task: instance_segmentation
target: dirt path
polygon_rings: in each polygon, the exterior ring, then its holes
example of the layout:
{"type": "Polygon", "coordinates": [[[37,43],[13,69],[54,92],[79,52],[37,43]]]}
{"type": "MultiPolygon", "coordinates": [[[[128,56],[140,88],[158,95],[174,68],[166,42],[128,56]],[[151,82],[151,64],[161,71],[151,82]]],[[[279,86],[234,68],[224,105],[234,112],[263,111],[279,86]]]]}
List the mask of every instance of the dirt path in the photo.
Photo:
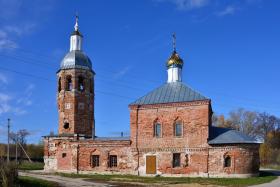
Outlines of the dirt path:
{"type": "MultiPolygon", "coordinates": [[[[190,184],[177,184],[173,185],[159,184],[145,184],[147,185],[134,183],[135,184],[123,183],[118,183],[102,182],[98,182],[87,179],[79,178],[73,178],[65,177],[57,175],[46,174],[41,172],[34,172],[36,171],[28,172],[20,171],[19,174],[21,176],[28,176],[32,177],[49,181],[52,181],[57,183],[62,187],[93,187],[91,186],[100,187],[114,187],[135,186],[133,187],[140,186],[159,186],[186,187],[203,187],[207,186],[208,187],[213,187],[216,185],[210,185],[190,184]]],[[[280,187],[280,171],[272,170],[266,170],[278,176],[278,178],[270,183],[267,183],[259,185],[249,186],[252,187],[280,187]]]]}
{"type": "Polygon", "coordinates": [[[27,176],[45,180],[55,182],[59,184],[59,186],[64,187],[93,187],[91,186],[98,187],[134,187],[153,186],[160,187],[158,186],[175,187],[219,187],[215,185],[210,185],[190,184],[175,184],[171,185],[165,184],[154,184],[128,183],[120,183],[116,182],[112,183],[108,182],[100,182],[92,181],[88,179],[78,178],[72,178],[60,176],[58,175],[46,174],[39,171],[20,171],[19,174],[21,176],[27,176]]]}
{"type": "Polygon", "coordinates": [[[62,187],[100,187],[109,187],[116,186],[110,184],[93,182],[89,181],[86,181],[80,178],[72,178],[64,177],[56,175],[44,175],[39,173],[27,172],[20,171],[19,174],[21,176],[27,176],[45,180],[49,181],[56,182],[62,187]]]}

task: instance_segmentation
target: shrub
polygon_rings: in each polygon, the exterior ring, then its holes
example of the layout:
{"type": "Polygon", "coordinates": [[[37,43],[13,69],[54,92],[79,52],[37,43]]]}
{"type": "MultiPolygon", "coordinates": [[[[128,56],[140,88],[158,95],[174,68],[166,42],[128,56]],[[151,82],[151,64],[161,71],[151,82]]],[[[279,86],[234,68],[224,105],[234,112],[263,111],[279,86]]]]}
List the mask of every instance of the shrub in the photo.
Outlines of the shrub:
{"type": "Polygon", "coordinates": [[[11,163],[7,164],[3,159],[0,159],[0,186],[7,187],[11,187],[15,185],[16,183],[17,178],[18,174],[16,165],[15,163],[11,163]]]}

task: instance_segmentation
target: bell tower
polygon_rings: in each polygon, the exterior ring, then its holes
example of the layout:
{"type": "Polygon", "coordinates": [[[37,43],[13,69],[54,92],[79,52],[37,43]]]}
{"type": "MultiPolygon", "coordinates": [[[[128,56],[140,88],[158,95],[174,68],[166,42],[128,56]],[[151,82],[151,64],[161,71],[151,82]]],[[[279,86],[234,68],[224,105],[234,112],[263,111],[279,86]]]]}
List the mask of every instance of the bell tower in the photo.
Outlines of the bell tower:
{"type": "Polygon", "coordinates": [[[82,41],[83,37],[79,30],[78,25],[78,18],[76,15],[76,21],[73,32],[70,38],[70,50],[65,56],[61,62],[60,67],[57,73],[58,84],[57,99],[58,108],[59,116],[59,127],[58,131],[60,136],[72,136],[77,135],[86,137],[90,138],[95,136],[94,111],[94,77],[95,73],[92,69],[92,65],[91,61],[87,55],[82,51],[82,41]]]}

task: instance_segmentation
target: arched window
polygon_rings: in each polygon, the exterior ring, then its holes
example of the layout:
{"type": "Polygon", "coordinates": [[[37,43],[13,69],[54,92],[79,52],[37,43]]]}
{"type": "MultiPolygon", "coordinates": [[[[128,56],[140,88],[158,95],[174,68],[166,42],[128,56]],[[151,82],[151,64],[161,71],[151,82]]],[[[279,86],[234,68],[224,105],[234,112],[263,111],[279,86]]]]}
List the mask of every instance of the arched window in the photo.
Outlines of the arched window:
{"type": "Polygon", "coordinates": [[[78,79],[78,90],[80,91],[84,91],[85,90],[84,79],[82,76],[79,76],[78,79]]]}
{"type": "Polygon", "coordinates": [[[161,124],[158,122],[157,121],[154,125],[154,136],[157,137],[161,137],[161,124]]]}
{"type": "Polygon", "coordinates": [[[183,127],[181,122],[180,121],[176,121],[174,125],[174,135],[177,137],[181,137],[183,134],[183,127]]]}
{"type": "Polygon", "coordinates": [[[58,92],[62,91],[61,90],[61,77],[59,77],[58,84],[58,92]]]}
{"type": "Polygon", "coordinates": [[[224,167],[231,167],[231,157],[230,156],[226,156],[224,159],[224,167]]]}
{"type": "Polygon", "coordinates": [[[71,76],[67,76],[66,79],[66,89],[67,91],[71,91],[73,87],[72,81],[72,77],[71,76]]]}

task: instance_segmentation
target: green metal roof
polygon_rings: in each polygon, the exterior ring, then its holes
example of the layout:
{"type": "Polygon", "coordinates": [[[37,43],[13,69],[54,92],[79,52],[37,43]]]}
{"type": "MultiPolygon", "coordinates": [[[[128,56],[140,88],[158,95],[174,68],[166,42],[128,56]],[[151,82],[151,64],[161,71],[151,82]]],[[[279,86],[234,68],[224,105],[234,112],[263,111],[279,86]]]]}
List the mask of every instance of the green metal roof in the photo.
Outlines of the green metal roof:
{"type": "Polygon", "coordinates": [[[144,96],[138,99],[129,105],[141,105],[152,104],[167,103],[182,102],[195,101],[204,100],[208,100],[208,98],[202,95],[181,82],[174,82],[170,83],[167,83],[154,90],[150,92],[144,96]]]}

